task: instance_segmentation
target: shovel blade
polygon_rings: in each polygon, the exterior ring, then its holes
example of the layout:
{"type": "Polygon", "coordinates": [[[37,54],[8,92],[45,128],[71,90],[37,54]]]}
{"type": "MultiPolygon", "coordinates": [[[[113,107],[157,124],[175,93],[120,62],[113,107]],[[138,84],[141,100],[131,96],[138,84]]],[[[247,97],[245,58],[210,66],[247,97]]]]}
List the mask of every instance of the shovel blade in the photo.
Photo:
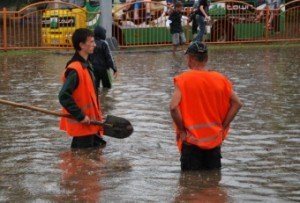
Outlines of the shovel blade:
{"type": "Polygon", "coordinates": [[[133,127],[129,121],[123,118],[111,115],[108,115],[106,118],[104,128],[104,135],[105,135],[119,139],[123,139],[128,137],[132,134],[134,130],[133,127]]]}

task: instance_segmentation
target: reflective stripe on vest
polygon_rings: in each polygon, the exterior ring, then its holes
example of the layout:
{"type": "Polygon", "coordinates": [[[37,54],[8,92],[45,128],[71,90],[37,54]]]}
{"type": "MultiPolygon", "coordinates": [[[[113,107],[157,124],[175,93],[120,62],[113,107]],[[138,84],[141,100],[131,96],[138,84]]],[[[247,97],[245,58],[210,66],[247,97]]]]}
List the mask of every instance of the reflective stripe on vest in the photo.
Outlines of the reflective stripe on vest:
{"type": "MultiPolygon", "coordinates": [[[[94,108],[94,107],[93,103],[89,103],[85,105],[84,105],[81,107],[79,108],[84,112],[85,112],[90,109],[94,108]]],[[[71,124],[72,124],[81,123],[75,120],[70,118],[66,118],[67,121],[71,124]]],[[[97,120],[96,116],[92,115],[91,115],[88,117],[92,120],[97,120]]]]}
{"type": "Polygon", "coordinates": [[[213,122],[209,123],[201,124],[197,124],[190,126],[188,126],[187,129],[192,130],[207,128],[215,126],[221,126],[223,125],[219,122],[213,122]]]}
{"type": "Polygon", "coordinates": [[[181,140],[184,141],[185,141],[191,144],[193,144],[199,146],[205,146],[207,143],[212,142],[218,142],[217,139],[223,136],[223,129],[218,132],[212,135],[204,135],[203,137],[199,138],[198,138],[190,131],[202,131],[205,129],[209,129],[213,127],[217,127],[222,129],[222,127],[221,123],[217,122],[213,122],[209,123],[204,123],[192,125],[187,127],[187,137],[181,140]]]}

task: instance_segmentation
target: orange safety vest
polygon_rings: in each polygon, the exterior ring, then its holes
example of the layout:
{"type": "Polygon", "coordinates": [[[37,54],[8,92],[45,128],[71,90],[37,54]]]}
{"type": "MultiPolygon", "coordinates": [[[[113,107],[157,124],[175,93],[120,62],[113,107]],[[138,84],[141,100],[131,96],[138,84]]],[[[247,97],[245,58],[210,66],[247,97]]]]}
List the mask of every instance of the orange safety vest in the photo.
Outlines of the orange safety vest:
{"type": "Polygon", "coordinates": [[[232,92],[232,86],[229,80],[218,72],[203,70],[190,70],[174,78],[174,82],[178,87],[182,95],[179,107],[182,117],[184,126],[187,131],[187,137],[183,140],[180,138],[177,132],[177,145],[179,150],[181,151],[183,141],[197,146],[202,149],[212,149],[222,144],[222,136],[227,136],[228,130],[223,131],[222,124],[229,109],[230,105],[230,99],[232,92]]]}
{"type": "MultiPolygon", "coordinates": [[[[84,114],[90,117],[90,119],[102,121],[102,115],[95,90],[94,83],[89,72],[88,68],[84,68],[80,62],[76,61],[68,65],[67,70],[71,69],[76,71],[79,79],[79,83],[78,86],[73,93],[72,96],[78,106],[84,114]]],[[[90,135],[98,133],[103,134],[103,128],[99,126],[93,125],[82,124],[76,120],[62,117],[60,123],[60,129],[67,132],[68,135],[75,137],[90,135]]],[[[69,114],[64,107],[62,111],[65,114],[69,114]]],[[[66,79],[64,74],[63,81],[66,79]]]]}

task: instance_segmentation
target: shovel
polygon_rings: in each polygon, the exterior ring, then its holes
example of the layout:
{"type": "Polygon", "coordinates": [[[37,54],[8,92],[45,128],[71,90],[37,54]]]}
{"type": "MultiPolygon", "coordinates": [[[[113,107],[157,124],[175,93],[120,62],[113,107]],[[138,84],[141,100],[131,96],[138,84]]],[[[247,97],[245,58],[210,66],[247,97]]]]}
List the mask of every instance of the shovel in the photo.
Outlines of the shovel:
{"type": "MultiPolygon", "coordinates": [[[[129,137],[133,132],[133,128],[130,122],[124,118],[119,117],[111,115],[107,115],[105,122],[95,121],[97,120],[93,120],[89,123],[92,125],[96,125],[103,126],[104,130],[104,134],[110,137],[121,139],[123,139],[129,137]]],[[[45,114],[52,115],[59,117],[63,117],[70,118],[76,120],[76,119],[69,114],[64,114],[32,106],[17,103],[1,99],[0,100],[0,104],[3,104],[12,106],[29,110],[40,112],[45,114]]]]}

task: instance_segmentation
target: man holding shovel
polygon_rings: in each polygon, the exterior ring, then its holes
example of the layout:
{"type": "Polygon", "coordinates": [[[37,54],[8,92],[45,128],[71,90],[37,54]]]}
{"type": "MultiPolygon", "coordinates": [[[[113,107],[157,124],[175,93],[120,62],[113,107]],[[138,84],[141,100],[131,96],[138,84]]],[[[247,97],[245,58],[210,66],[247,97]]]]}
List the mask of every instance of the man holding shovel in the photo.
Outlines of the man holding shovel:
{"type": "Polygon", "coordinates": [[[67,63],[65,72],[63,76],[63,82],[64,82],[59,94],[59,100],[63,108],[63,113],[72,115],[76,120],[68,118],[62,117],[60,123],[60,129],[67,132],[68,135],[73,137],[71,148],[84,148],[105,146],[106,142],[102,139],[103,129],[101,126],[94,125],[90,125],[91,120],[102,121],[102,113],[100,109],[100,104],[97,97],[92,67],[88,60],[88,56],[92,53],[96,45],[94,39],[93,33],[89,29],[79,28],[74,33],[72,37],[72,41],[75,51],[75,53],[71,60],[67,63]]]}
{"type": "Polygon", "coordinates": [[[88,56],[92,53],[96,45],[93,34],[90,30],[81,28],[74,31],[72,38],[73,45],[75,49],[75,53],[71,60],[67,63],[65,71],[62,78],[63,80],[63,85],[59,94],[59,101],[63,107],[62,113],[60,113],[37,107],[13,102],[6,100],[0,99],[0,104],[10,105],[11,106],[44,113],[50,115],[61,117],[60,125],[60,129],[66,132],[69,136],[73,137],[71,148],[84,148],[105,146],[106,142],[102,138],[103,133],[107,136],[119,139],[123,139],[129,137],[134,131],[133,127],[127,119],[111,115],[107,115],[105,121],[103,122],[100,104],[96,93],[96,89],[92,66],[88,60],[88,56]]]}

